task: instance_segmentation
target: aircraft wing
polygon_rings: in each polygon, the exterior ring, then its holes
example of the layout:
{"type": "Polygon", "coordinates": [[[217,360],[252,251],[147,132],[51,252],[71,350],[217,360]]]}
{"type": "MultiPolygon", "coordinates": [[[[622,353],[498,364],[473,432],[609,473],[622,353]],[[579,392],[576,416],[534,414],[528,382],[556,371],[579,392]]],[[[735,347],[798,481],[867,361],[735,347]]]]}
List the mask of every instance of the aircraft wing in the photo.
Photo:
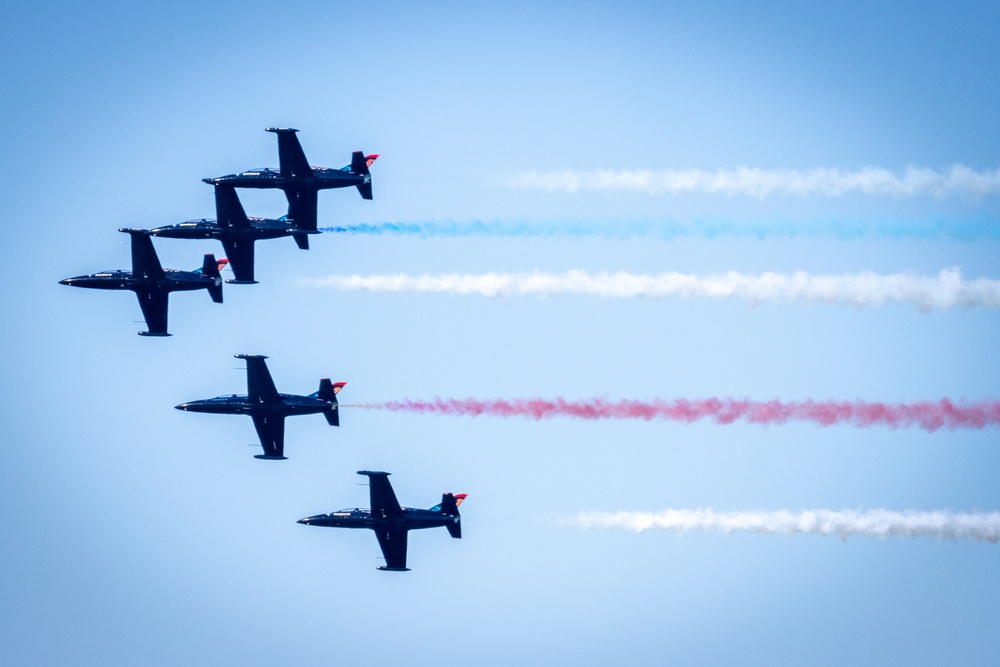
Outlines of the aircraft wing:
{"type": "Polygon", "coordinates": [[[282,176],[291,177],[299,177],[310,176],[314,173],[306,158],[295,131],[277,131],[280,169],[282,176]]]}
{"type": "Polygon", "coordinates": [[[369,477],[371,511],[374,518],[392,518],[402,516],[403,511],[388,480],[388,473],[381,473],[365,472],[369,477]]]}
{"type": "Polygon", "coordinates": [[[254,249],[255,245],[253,239],[241,238],[235,239],[226,237],[222,242],[229,264],[237,281],[244,282],[254,282],[254,264],[255,260],[254,249]]]}
{"type": "Polygon", "coordinates": [[[248,386],[248,398],[255,403],[280,403],[280,398],[266,365],[265,361],[266,357],[262,355],[237,355],[237,357],[245,359],[247,364],[248,386]]]}
{"type": "Polygon", "coordinates": [[[148,233],[142,230],[128,230],[131,238],[132,272],[134,277],[145,279],[165,279],[165,274],[155,251],[148,233]]]}
{"type": "Polygon", "coordinates": [[[386,563],[385,569],[394,570],[406,570],[407,536],[408,532],[404,529],[376,529],[375,532],[386,563]]]}
{"type": "Polygon", "coordinates": [[[158,335],[167,335],[168,309],[168,292],[160,290],[152,290],[148,291],[135,291],[137,297],[146,322],[149,334],[158,335]]]}
{"type": "Polygon", "coordinates": [[[215,189],[215,199],[218,226],[225,228],[247,229],[251,226],[244,209],[239,199],[234,186],[226,184],[216,184],[215,189]]]}
{"type": "Polygon", "coordinates": [[[252,416],[255,427],[265,456],[271,458],[283,458],[284,417],[280,415],[257,415],[252,416]]]}
{"type": "Polygon", "coordinates": [[[299,229],[306,231],[316,231],[318,215],[318,193],[314,190],[292,190],[286,189],[285,193],[289,204],[288,215],[299,229]]]}

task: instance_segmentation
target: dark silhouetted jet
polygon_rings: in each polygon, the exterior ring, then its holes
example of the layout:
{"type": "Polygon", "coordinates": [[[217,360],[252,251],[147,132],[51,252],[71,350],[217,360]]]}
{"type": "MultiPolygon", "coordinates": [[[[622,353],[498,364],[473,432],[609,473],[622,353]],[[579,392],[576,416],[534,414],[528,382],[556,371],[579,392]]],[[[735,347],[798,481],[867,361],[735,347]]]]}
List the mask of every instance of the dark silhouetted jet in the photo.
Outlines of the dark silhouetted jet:
{"type": "Polygon", "coordinates": [[[406,562],[408,531],[445,526],[453,538],[461,538],[461,519],[458,508],[468,494],[443,493],[441,503],[429,509],[406,508],[401,507],[387,478],[390,473],[375,471],[358,471],[359,475],[369,476],[371,510],[355,508],[303,518],[297,522],[306,525],[347,528],[365,528],[374,530],[387,565],[378,569],[388,571],[407,571],[406,562]]]}
{"type": "Polygon", "coordinates": [[[150,336],[170,336],[167,331],[168,313],[168,296],[170,292],[207,289],[213,301],[221,304],[223,299],[220,271],[229,260],[216,260],[213,254],[205,254],[202,268],[194,271],[183,271],[172,269],[163,269],[156,254],[147,230],[122,228],[118,231],[129,233],[131,238],[132,271],[110,270],[89,275],[73,277],[60,281],[60,284],[87,288],[113,290],[130,290],[136,294],[149,330],[139,334],[150,336]]]}
{"type": "Polygon", "coordinates": [[[193,220],[170,226],[155,228],[150,233],[155,236],[174,238],[197,239],[214,238],[221,241],[236,279],[226,282],[242,284],[252,284],[256,282],[254,278],[254,241],[292,236],[301,249],[308,249],[308,235],[320,232],[301,230],[289,216],[279,219],[248,218],[233,185],[215,185],[215,197],[217,220],[193,220]]]}
{"type": "Polygon", "coordinates": [[[207,183],[215,185],[226,184],[238,187],[266,189],[275,188],[283,190],[289,202],[289,215],[298,227],[306,231],[315,231],[317,227],[317,194],[319,190],[355,186],[364,199],[372,200],[372,187],[369,166],[378,158],[378,154],[365,155],[362,151],[353,151],[351,164],[340,169],[310,166],[296,136],[298,130],[290,128],[265,128],[278,136],[279,169],[261,168],[214,178],[202,179],[207,183]]]}
{"type": "Polygon", "coordinates": [[[318,391],[307,396],[278,393],[265,363],[266,355],[238,354],[236,358],[247,360],[248,395],[230,395],[184,403],[176,406],[178,410],[223,414],[241,414],[251,416],[264,452],[254,458],[269,460],[283,460],[284,434],[284,418],[290,416],[323,413],[331,426],[339,426],[339,415],[336,395],[347,382],[332,383],[328,378],[321,378],[318,391]]]}

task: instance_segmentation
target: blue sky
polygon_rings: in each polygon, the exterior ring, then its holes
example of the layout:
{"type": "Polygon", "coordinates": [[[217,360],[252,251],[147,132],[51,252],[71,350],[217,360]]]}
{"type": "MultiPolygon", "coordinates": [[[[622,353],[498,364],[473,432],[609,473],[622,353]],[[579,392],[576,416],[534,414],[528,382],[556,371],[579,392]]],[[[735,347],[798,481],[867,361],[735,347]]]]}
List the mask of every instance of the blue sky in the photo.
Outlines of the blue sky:
{"type": "MultiPolygon", "coordinates": [[[[199,292],[171,298],[171,339],[145,340],[134,296],[62,288],[59,279],[130,263],[122,227],[153,227],[214,214],[212,194],[199,179],[277,162],[269,125],[296,127],[312,164],[341,167],[356,148],[375,153],[373,202],[346,191],[320,194],[320,225],[470,220],[607,224],[714,219],[740,224],[827,220],[998,220],[998,197],[651,195],[623,192],[549,192],[509,188],[510,175],[529,170],[907,168],[997,169],[998,12],[994,3],[802,6],[798,3],[510,3],[486,9],[461,3],[366,4],[175,3],[168,5],[42,3],[9,8],[1,29],[0,107],[8,137],[0,162],[8,234],[0,252],[9,277],[0,332],[5,348],[5,459],[0,471],[0,660],[8,664],[522,663],[533,664],[832,664],[884,662],[990,664],[998,650],[996,546],[987,543],[747,534],[585,531],[557,520],[585,510],[948,509],[969,512],[999,509],[997,431],[940,431],[630,422],[433,417],[344,408],[340,430],[313,416],[288,421],[285,463],[257,462],[250,419],[176,412],[177,403],[246,389],[236,353],[265,353],[280,391],[309,394],[321,376],[348,381],[343,402],[452,397],[771,398],[905,401],[997,397],[998,312],[983,308],[922,313],[907,303],[864,309],[836,305],[676,299],[522,298],[336,292],[303,287],[300,279],[342,274],[547,271],[895,273],[929,275],[958,266],[966,277],[998,278],[996,239],[837,238],[438,238],[323,235],[304,253],[285,240],[258,244],[256,286],[227,286],[221,307],[199,292]],[[407,575],[376,572],[378,545],[370,533],[303,528],[297,518],[368,502],[357,469],[387,469],[403,504],[429,507],[446,491],[467,492],[462,542],[436,530],[412,534],[407,575]]],[[[219,244],[162,240],[155,243],[165,266],[192,269],[219,244]]],[[[281,195],[254,191],[242,197],[250,215],[283,214],[281,195]]]]}

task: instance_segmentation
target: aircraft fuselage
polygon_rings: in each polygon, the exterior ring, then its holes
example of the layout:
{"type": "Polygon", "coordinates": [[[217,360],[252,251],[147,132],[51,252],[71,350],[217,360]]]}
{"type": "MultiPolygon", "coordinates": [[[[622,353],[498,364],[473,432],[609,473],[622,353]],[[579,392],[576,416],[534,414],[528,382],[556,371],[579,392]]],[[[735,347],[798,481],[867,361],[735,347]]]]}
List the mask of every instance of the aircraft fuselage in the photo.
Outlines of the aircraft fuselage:
{"type": "Polygon", "coordinates": [[[244,395],[233,394],[183,403],[175,406],[177,410],[206,413],[243,415],[251,417],[264,452],[255,459],[284,460],[284,423],[286,417],[322,413],[330,426],[339,426],[339,414],[336,394],[346,383],[342,382],[332,383],[329,378],[321,378],[317,392],[306,396],[278,393],[265,363],[267,356],[256,354],[239,354],[235,357],[246,360],[248,393],[244,395]]]}
{"type": "Polygon", "coordinates": [[[325,412],[331,409],[332,403],[317,397],[286,394],[279,394],[279,402],[252,402],[247,395],[237,395],[233,394],[207,399],[188,402],[176,406],[178,410],[218,414],[232,414],[243,415],[266,414],[288,416],[313,414],[325,412]]]}
{"type": "Polygon", "coordinates": [[[280,170],[268,168],[255,169],[214,178],[204,178],[204,182],[215,185],[229,185],[242,188],[267,189],[279,189],[297,191],[315,191],[356,186],[371,182],[370,174],[360,174],[350,171],[320,167],[311,167],[312,175],[283,176],[280,170]]]}
{"type": "Polygon", "coordinates": [[[402,508],[403,514],[397,517],[375,517],[370,509],[356,508],[349,508],[325,514],[321,514],[301,519],[297,523],[314,526],[360,529],[370,529],[380,531],[391,529],[414,530],[440,527],[461,521],[458,516],[447,516],[438,511],[415,508],[402,508]]]}
{"type": "Polygon", "coordinates": [[[300,229],[295,224],[281,220],[258,218],[249,218],[251,227],[221,227],[216,220],[205,219],[188,221],[175,225],[161,227],[151,230],[151,234],[159,237],[189,239],[203,239],[266,240],[291,236],[298,234],[316,234],[320,232],[300,229]]]}
{"type": "Polygon", "coordinates": [[[164,269],[165,276],[163,279],[151,278],[143,278],[134,276],[132,271],[118,270],[112,270],[64,279],[59,283],[64,285],[94,289],[139,291],[160,290],[171,292],[176,291],[189,291],[207,288],[215,283],[214,279],[201,273],[169,269],[164,269]]]}

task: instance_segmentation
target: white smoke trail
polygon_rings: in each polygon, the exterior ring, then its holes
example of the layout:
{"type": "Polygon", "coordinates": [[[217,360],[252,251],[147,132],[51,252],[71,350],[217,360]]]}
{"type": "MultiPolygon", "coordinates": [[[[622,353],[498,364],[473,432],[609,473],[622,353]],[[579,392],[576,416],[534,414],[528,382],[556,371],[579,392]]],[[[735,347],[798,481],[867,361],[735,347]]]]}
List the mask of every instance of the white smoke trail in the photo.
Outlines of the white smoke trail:
{"type": "Polygon", "coordinates": [[[694,192],[711,194],[744,195],[761,199],[773,195],[821,196],[835,197],[854,192],[870,195],[884,195],[906,198],[924,195],[942,198],[954,195],[978,198],[1000,192],[1000,169],[977,171],[957,163],[943,173],[927,168],[908,167],[901,175],[883,168],[867,167],[857,171],[844,171],[834,168],[818,168],[806,170],[768,170],[744,167],[729,170],[675,169],[656,171],[648,170],[530,171],[512,175],[507,182],[514,188],[572,193],[577,191],[638,192],[653,195],[694,192]]]}
{"type": "Polygon", "coordinates": [[[889,274],[864,273],[814,276],[803,272],[784,274],[766,272],[758,275],[729,272],[725,274],[704,276],[672,272],[657,274],[593,273],[577,270],[556,274],[538,272],[528,273],[447,274],[413,276],[404,274],[380,275],[335,275],[324,278],[301,280],[300,285],[348,291],[468,294],[496,297],[532,295],[545,296],[572,294],[616,298],[652,297],[707,298],[739,298],[755,303],[770,301],[781,302],[805,301],[848,304],[860,307],[874,307],[889,302],[908,302],[925,311],[963,306],[1000,307],[1000,280],[986,279],[963,280],[958,268],[941,271],[937,277],[921,277],[909,273],[889,274]]]}
{"type": "Polygon", "coordinates": [[[688,510],[669,509],[659,512],[585,512],[568,519],[566,523],[589,529],[622,529],[641,533],[648,530],[670,530],[681,532],[692,530],[714,530],[728,533],[736,531],[792,535],[800,534],[835,535],[845,540],[850,536],[886,537],[930,537],[946,540],[969,540],[996,543],[1000,540],[1000,512],[972,513],[958,513],[947,511],[920,512],[916,511],[895,512],[883,509],[856,511],[809,510],[800,512],[780,511],[754,511],[718,513],[710,509],[688,510]]]}

